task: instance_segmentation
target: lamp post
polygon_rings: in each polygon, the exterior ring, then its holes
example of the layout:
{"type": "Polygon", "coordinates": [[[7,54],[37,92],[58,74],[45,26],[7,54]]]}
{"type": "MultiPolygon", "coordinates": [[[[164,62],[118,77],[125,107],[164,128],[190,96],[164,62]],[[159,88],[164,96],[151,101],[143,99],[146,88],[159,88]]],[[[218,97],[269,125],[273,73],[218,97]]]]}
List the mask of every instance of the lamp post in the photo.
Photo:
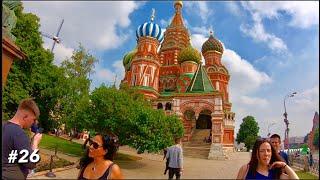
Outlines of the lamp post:
{"type": "Polygon", "coordinates": [[[291,93],[285,96],[284,99],[284,109],[285,111],[283,115],[284,115],[284,121],[286,126],[285,135],[285,140],[286,138],[288,145],[287,143],[288,147],[288,157],[289,155],[290,146],[289,137],[289,122],[287,118],[288,115],[286,110],[286,106],[285,102],[287,98],[292,97],[296,94],[298,93],[294,92],[292,93],[291,93]]]}
{"type": "Polygon", "coordinates": [[[268,124],[268,132],[267,137],[271,136],[270,135],[270,128],[277,123],[274,122],[270,124],[268,124]]]}

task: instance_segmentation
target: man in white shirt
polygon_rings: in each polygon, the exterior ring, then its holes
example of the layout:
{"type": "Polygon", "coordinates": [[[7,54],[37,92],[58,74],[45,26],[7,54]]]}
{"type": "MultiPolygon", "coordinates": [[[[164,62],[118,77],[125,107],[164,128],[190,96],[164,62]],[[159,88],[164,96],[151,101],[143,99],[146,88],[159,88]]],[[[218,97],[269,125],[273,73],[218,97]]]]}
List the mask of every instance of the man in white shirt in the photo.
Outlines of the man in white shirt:
{"type": "Polygon", "coordinates": [[[180,179],[183,169],[183,151],[181,145],[181,138],[176,138],[175,141],[175,145],[172,146],[167,149],[166,159],[170,160],[169,161],[169,166],[168,164],[169,170],[169,179],[173,179],[174,174],[176,177],[176,179],[180,179]]]}

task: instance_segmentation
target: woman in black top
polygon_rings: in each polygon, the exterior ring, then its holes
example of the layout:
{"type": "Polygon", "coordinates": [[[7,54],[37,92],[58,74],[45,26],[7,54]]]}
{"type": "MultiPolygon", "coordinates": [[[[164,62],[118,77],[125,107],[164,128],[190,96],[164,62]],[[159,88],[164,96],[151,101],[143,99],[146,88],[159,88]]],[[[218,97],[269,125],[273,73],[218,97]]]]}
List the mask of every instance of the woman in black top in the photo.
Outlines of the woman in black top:
{"type": "Polygon", "coordinates": [[[122,173],[118,165],[112,162],[114,156],[118,148],[118,139],[114,136],[98,134],[92,138],[88,138],[84,145],[86,146],[87,143],[89,143],[89,147],[86,152],[84,157],[80,161],[80,170],[78,178],[79,180],[92,179],[123,179],[122,173]]]}

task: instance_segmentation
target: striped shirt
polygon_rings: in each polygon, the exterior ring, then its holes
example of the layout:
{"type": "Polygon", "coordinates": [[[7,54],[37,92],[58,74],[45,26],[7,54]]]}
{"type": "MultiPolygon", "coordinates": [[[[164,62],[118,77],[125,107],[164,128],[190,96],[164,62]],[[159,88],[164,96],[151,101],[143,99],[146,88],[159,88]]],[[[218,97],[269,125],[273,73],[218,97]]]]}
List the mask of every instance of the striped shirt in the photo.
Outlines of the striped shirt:
{"type": "Polygon", "coordinates": [[[169,167],[172,168],[183,168],[183,152],[182,148],[180,144],[177,144],[172,146],[167,149],[166,159],[169,159],[169,167]]]}

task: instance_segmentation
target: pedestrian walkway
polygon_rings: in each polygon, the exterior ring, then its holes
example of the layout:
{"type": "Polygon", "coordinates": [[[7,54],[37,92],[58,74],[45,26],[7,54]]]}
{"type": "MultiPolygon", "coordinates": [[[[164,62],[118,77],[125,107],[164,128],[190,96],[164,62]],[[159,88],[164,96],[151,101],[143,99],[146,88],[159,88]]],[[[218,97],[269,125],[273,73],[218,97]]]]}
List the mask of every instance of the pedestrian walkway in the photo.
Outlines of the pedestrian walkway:
{"type": "MultiPolygon", "coordinates": [[[[249,161],[250,154],[246,152],[236,152],[229,155],[229,159],[224,161],[201,159],[188,157],[184,157],[184,170],[182,178],[191,179],[234,179],[237,175],[238,170],[241,166],[249,161]]],[[[162,160],[163,155],[159,154],[151,154],[149,153],[137,154],[135,150],[126,146],[120,148],[119,152],[123,153],[142,157],[142,159],[137,161],[122,161],[116,162],[120,167],[125,178],[126,179],[166,179],[168,176],[163,174],[164,170],[165,161],[162,160]]],[[[76,179],[80,170],[76,168],[72,168],[64,171],[55,172],[57,178],[49,178],[52,179],[76,179]]],[[[27,179],[50,179],[43,175],[29,178],[27,179]]]]}

